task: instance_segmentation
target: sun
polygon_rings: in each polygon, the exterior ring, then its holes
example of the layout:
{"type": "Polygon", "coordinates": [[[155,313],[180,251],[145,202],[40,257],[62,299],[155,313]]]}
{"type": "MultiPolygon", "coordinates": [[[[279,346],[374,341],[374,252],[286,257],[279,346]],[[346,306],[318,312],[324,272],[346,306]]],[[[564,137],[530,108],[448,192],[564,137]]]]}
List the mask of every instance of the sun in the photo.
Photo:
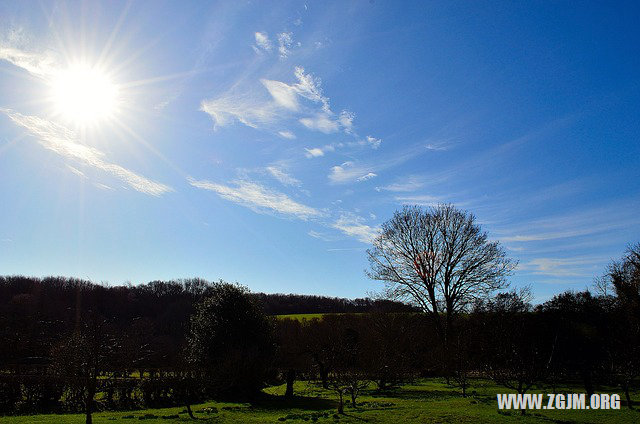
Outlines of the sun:
{"type": "Polygon", "coordinates": [[[98,69],[82,65],[75,65],[57,73],[51,82],[52,100],[56,113],[79,125],[89,125],[112,117],[117,112],[118,102],[118,87],[111,80],[106,73],[98,69]]]}

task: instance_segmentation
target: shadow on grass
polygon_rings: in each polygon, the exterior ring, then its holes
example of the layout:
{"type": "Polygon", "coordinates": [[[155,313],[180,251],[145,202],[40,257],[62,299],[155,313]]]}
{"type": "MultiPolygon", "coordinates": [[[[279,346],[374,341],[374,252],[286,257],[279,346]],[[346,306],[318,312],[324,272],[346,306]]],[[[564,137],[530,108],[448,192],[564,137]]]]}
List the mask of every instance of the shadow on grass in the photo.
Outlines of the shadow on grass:
{"type": "MultiPolygon", "coordinates": [[[[369,422],[369,420],[352,414],[346,412],[342,414],[342,415],[353,419],[358,421],[369,422]]],[[[364,411],[360,411],[358,412],[362,412],[364,411]]]]}
{"type": "Polygon", "coordinates": [[[401,389],[394,391],[390,391],[380,392],[376,391],[366,394],[369,396],[375,398],[395,398],[405,400],[441,400],[456,397],[456,394],[445,390],[406,390],[401,389]]]}
{"type": "Polygon", "coordinates": [[[272,410],[298,409],[312,411],[323,411],[329,409],[337,409],[337,402],[332,400],[316,397],[295,396],[288,399],[282,396],[265,394],[251,402],[251,408],[257,409],[272,410]]]}

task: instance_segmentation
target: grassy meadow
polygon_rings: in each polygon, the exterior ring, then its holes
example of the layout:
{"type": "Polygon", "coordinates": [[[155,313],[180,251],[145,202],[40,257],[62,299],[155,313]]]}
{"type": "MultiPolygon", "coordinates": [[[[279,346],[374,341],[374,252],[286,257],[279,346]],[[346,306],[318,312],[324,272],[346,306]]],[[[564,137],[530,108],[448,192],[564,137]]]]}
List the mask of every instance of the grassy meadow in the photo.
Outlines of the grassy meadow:
{"type": "MultiPolygon", "coordinates": [[[[344,416],[336,414],[336,398],[334,393],[305,382],[296,383],[296,397],[288,402],[283,397],[285,386],[278,386],[265,389],[263,399],[252,404],[244,403],[209,402],[191,407],[199,422],[222,423],[299,423],[303,422],[336,423],[453,423],[457,424],[472,423],[511,423],[515,422],[536,423],[629,423],[640,422],[640,409],[630,410],[624,405],[618,410],[529,410],[523,418],[518,411],[498,411],[495,394],[509,392],[487,381],[476,381],[469,391],[470,395],[466,398],[461,397],[457,389],[449,386],[439,379],[429,379],[406,385],[390,392],[380,393],[375,391],[373,385],[358,398],[359,407],[353,408],[347,403],[344,416]]],[[[94,423],[130,423],[142,421],[152,423],[193,422],[182,407],[114,412],[99,412],[94,415],[94,423]]],[[[41,415],[0,417],[0,422],[8,424],[36,423],[49,424],[80,423],[85,421],[82,414],[41,415]]],[[[557,391],[563,393],[580,392],[580,387],[565,387],[557,391]]],[[[632,399],[639,398],[636,391],[632,399]]],[[[616,390],[605,390],[611,394],[616,390]]]]}

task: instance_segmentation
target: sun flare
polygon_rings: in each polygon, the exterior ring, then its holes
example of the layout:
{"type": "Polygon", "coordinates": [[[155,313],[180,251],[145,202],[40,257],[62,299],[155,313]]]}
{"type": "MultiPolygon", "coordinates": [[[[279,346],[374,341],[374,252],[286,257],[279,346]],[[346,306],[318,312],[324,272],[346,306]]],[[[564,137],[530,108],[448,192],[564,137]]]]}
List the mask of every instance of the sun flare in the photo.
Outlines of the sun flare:
{"type": "Polygon", "coordinates": [[[107,74],[97,69],[85,66],[74,66],[58,73],[52,82],[52,99],[56,112],[66,118],[80,125],[91,124],[112,117],[117,110],[118,96],[118,88],[110,79],[107,74]]]}

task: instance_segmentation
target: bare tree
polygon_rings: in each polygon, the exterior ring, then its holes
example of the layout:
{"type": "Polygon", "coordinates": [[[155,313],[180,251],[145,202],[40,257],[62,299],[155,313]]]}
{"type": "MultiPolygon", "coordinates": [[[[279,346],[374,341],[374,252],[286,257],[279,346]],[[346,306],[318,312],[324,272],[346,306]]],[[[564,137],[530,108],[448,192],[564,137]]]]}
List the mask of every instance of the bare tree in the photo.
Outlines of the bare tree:
{"type": "Polygon", "coordinates": [[[391,298],[412,302],[432,317],[442,341],[447,345],[454,317],[478,299],[486,297],[492,292],[506,286],[506,278],[517,264],[506,257],[506,253],[497,241],[489,241],[487,234],[476,224],[474,215],[448,204],[443,204],[425,209],[418,206],[406,206],[394,214],[393,218],[382,225],[382,231],[373,243],[373,247],[367,251],[371,269],[367,272],[370,278],[387,283],[387,293],[391,298]]]}

